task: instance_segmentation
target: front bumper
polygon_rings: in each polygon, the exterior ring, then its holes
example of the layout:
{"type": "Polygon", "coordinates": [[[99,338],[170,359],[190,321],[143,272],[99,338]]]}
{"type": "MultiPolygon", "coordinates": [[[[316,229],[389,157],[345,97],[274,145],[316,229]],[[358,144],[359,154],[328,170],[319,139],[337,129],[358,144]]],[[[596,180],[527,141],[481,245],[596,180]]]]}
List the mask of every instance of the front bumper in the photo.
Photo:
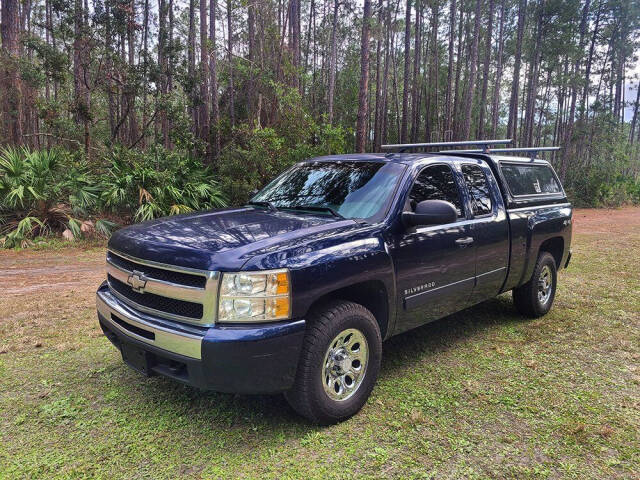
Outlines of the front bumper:
{"type": "Polygon", "coordinates": [[[157,318],[131,309],[113,296],[104,282],[97,291],[97,307],[99,323],[106,336],[121,352],[126,363],[147,375],[159,374],[202,389],[238,393],[274,393],[287,390],[293,385],[305,329],[305,320],[248,325],[216,325],[210,328],[193,326],[157,318]]]}

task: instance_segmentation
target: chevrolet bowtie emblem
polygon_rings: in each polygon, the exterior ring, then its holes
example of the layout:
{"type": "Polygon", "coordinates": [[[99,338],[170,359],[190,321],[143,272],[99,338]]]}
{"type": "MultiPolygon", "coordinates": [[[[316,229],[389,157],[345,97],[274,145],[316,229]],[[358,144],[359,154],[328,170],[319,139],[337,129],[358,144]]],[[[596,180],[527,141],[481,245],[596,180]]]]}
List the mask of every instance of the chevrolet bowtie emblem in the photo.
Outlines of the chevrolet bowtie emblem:
{"type": "Polygon", "coordinates": [[[131,286],[133,290],[139,293],[144,293],[144,289],[148,280],[142,272],[136,271],[134,270],[127,280],[127,283],[131,286]]]}

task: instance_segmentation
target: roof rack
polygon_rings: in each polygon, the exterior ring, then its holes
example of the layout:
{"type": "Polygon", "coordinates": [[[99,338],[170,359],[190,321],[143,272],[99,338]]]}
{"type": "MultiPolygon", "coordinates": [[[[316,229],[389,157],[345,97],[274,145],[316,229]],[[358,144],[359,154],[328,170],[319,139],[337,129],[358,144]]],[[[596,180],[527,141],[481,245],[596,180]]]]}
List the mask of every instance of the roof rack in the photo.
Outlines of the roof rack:
{"type": "Polygon", "coordinates": [[[557,151],[562,147],[556,146],[552,146],[550,147],[521,147],[507,148],[485,149],[481,150],[479,149],[457,150],[442,150],[437,153],[529,153],[530,160],[534,160],[537,156],[538,152],[557,151]]]}
{"type": "Polygon", "coordinates": [[[493,139],[491,140],[457,141],[449,142],[423,143],[401,144],[395,144],[381,145],[382,150],[387,150],[398,149],[400,153],[410,149],[442,148],[445,147],[473,146],[473,145],[482,146],[481,150],[474,152],[477,153],[489,153],[491,145],[502,145],[511,143],[513,139],[493,139]]]}

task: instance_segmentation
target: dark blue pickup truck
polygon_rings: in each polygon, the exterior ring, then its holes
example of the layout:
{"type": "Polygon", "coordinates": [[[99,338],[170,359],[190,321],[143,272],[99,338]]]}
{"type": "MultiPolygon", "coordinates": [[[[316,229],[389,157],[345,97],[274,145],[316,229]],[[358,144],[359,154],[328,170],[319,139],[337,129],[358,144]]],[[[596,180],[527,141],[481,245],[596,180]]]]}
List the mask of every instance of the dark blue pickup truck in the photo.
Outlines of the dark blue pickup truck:
{"type": "Polygon", "coordinates": [[[97,289],[98,322],[108,339],[119,348],[125,362],[147,375],[160,374],[202,389],[242,393],[283,393],[295,410],[316,423],[329,424],[348,418],[364,405],[377,379],[384,340],[511,290],[516,308],[524,315],[535,317],[547,314],[554,300],[558,270],[569,265],[570,255],[572,208],[551,165],[543,160],[493,154],[443,152],[345,155],[316,158],[294,165],[256,194],[247,206],[164,218],[120,229],[109,240],[107,256],[107,281],[97,289]]]}

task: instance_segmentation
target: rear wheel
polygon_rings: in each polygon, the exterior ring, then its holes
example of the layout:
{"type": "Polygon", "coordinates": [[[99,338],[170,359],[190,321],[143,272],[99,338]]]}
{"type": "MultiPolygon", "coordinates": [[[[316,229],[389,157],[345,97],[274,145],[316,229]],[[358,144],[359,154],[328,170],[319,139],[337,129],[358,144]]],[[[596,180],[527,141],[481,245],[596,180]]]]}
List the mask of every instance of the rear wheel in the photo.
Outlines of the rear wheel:
{"type": "Polygon", "coordinates": [[[532,277],[527,283],[517,288],[513,289],[513,297],[514,303],[518,311],[523,314],[530,317],[539,317],[545,315],[551,308],[555,297],[557,278],[557,271],[554,257],[549,252],[541,252],[538,257],[532,277]]]}
{"type": "Polygon", "coordinates": [[[376,320],[369,310],[356,303],[344,301],[334,301],[313,312],[309,319],[309,327],[304,340],[303,349],[293,388],[284,395],[297,412],[313,422],[323,424],[332,424],[348,418],[358,412],[368,399],[377,378],[381,357],[381,334],[376,320]]]}

